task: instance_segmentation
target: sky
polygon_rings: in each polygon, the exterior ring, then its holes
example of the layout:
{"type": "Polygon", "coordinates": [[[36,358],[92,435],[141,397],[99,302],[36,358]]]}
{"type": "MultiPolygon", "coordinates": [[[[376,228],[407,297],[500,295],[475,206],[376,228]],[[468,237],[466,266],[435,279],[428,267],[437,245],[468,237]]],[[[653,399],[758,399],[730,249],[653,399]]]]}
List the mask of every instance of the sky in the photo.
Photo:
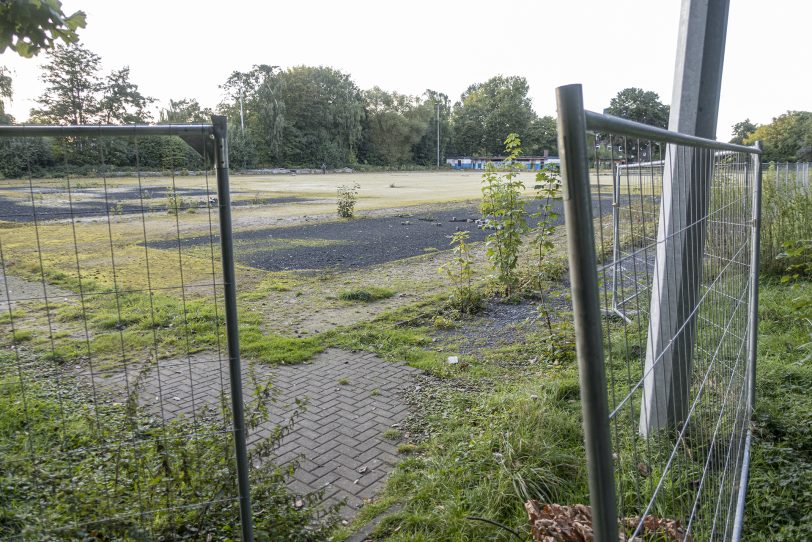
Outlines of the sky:
{"type": "MultiPolygon", "coordinates": [[[[196,98],[204,106],[215,107],[223,97],[220,86],[233,70],[248,71],[254,64],[331,66],[350,74],[361,90],[375,86],[408,94],[420,94],[428,88],[445,93],[455,102],[467,87],[499,74],[524,76],[528,81],[534,108],[539,115],[555,115],[555,87],[566,84],[582,83],[586,108],[600,112],[622,88],[638,87],[658,93],[662,101],[670,104],[681,0],[505,0],[488,2],[477,0],[377,0],[181,1],[62,0],[65,12],[86,11],[88,24],[80,33],[82,45],[101,56],[104,74],[127,65],[140,91],[166,105],[169,99],[196,98]]],[[[756,123],[766,123],[787,110],[812,110],[812,42],[809,38],[812,2],[806,0],[731,0],[717,137],[729,140],[731,125],[747,118],[756,123]]],[[[0,56],[0,63],[12,71],[14,99],[6,108],[22,123],[45,88],[38,78],[45,55],[25,60],[8,50],[0,56]]]]}

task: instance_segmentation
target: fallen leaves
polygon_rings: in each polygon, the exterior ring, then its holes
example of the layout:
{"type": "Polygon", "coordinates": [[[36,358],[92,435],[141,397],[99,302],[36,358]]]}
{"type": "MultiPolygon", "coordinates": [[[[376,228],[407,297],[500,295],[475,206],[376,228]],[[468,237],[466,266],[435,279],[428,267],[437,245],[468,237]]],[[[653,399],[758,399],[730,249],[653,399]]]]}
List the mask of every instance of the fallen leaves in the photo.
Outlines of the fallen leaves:
{"type": "MultiPolygon", "coordinates": [[[[542,506],[535,499],[524,503],[531,525],[533,542],[592,542],[594,538],[592,526],[591,507],[580,504],[571,506],[554,504],[546,504],[542,506]]],[[[620,531],[619,542],[643,542],[648,539],[669,542],[692,542],[692,538],[677,520],[659,518],[650,515],[643,518],[636,516],[623,518],[619,523],[620,531]],[[635,531],[641,523],[640,535],[630,539],[623,531],[635,531]]]]}

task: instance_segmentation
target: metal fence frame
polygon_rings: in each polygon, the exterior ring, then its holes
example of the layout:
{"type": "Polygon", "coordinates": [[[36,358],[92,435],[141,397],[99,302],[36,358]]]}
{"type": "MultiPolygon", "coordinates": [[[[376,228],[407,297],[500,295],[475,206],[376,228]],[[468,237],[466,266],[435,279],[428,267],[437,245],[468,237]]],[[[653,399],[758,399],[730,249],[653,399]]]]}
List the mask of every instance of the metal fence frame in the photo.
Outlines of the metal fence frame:
{"type": "MultiPolygon", "coordinates": [[[[749,173],[745,170],[745,177],[753,182],[747,189],[752,191],[751,216],[741,218],[750,225],[748,285],[749,289],[746,329],[746,371],[744,383],[746,423],[751,417],[755,396],[755,372],[757,337],[758,284],[761,178],[760,144],[750,147],[728,144],[653,127],[584,110],[581,85],[568,85],[557,88],[559,146],[562,166],[563,196],[567,231],[572,295],[589,486],[595,540],[605,542],[619,540],[618,513],[607,376],[604,351],[603,320],[605,315],[601,308],[594,226],[593,222],[587,132],[604,132],[699,149],[743,153],[749,156],[749,173]]],[[[736,540],[740,537],[749,464],[750,431],[748,426],[743,451],[731,475],[738,490],[735,496],[735,516],[731,530],[731,539],[736,540]]],[[[640,526],[650,510],[650,506],[640,512],[640,526]]],[[[703,175],[702,169],[694,169],[694,175],[703,175]]],[[[617,207],[618,197],[614,193],[613,204],[617,207]]],[[[617,191],[614,171],[612,186],[617,191]]],[[[728,508],[728,521],[734,511],[728,508]]],[[[701,262],[705,252],[699,252],[701,262]]],[[[693,343],[687,347],[690,354],[693,343]]],[[[641,430],[644,439],[649,436],[641,430]]]]}
{"type": "Polygon", "coordinates": [[[244,542],[250,542],[254,540],[249,481],[249,468],[247,452],[238,322],[235,267],[234,263],[229,172],[227,121],[225,116],[212,116],[212,124],[57,126],[0,126],[0,137],[119,137],[178,136],[200,153],[204,160],[212,161],[216,171],[220,243],[222,260],[224,316],[226,332],[231,405],[239,503],[241,538],[244,542]]]}

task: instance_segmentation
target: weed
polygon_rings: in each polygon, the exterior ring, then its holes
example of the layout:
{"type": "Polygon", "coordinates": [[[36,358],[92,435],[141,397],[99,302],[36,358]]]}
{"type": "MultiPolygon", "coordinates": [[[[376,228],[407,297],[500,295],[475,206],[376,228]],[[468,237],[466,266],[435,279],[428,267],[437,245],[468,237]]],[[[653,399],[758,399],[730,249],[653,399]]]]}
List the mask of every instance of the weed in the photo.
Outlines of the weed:
{"type": "Polygon", "coordinates": [[[381,393],[379,389],[374,389],[370,392],[370,396],[379,396],[381,393]]]}
{"type": "Polygon", "coordinates": [[[476,290],[473,285],[473,272],[472,268],[473,258],[466,242],[470,235],[469,231],[459,231],[452,235],[451,243],[453,247],[453,258],[446,264],[440,267],[439,271],[447,274],[452,282],[452,290],[448,300],[449,308],[462,314],[474,314],[480,311],[483,306],[482,296],[476,290]]]}
{"type": "Polygon", "coordinates": [[[340,377],[337,382],[340,385],[347,385],[349,384],[349,380],[345,377],[340,377]]]}
{"type": "Polygon", "coordinates": [[[410,443],[402,443],[397,446],[397,453],[403,455],[411,454],[417,451],[417,445],[410,443]]]}
{"type": "Polygon", "coordinates": [[[396,441],[400,440],[404,436],[400,430],[394,428],[390,428],[383,432],[382,436],[384,439],[396,441]]]}
{"type": "Polygon", "coordinates": [[[337,212],[339,217],[344,218],[352,218],[354,215],[354,211],[358,196],[360,186],[357,182],[350,185],[341,185],[337,187],[337,212]]]}
{"type": "Polygon", "coordinates": [[[338,298],[344,301],[359,302],[368,303],[392,297],[395,293],[394,291],[386,288],[376,287],[367,287],[362,288],[340,291],[338,298]]]}
{"type": "Polygon", "coordinates": [[[456,322],[452,320],[441,315],[437,315],[432,319],[432,323],[435,328],[439,330],[451,330],[457,328],[458,326],[456,322]]]}

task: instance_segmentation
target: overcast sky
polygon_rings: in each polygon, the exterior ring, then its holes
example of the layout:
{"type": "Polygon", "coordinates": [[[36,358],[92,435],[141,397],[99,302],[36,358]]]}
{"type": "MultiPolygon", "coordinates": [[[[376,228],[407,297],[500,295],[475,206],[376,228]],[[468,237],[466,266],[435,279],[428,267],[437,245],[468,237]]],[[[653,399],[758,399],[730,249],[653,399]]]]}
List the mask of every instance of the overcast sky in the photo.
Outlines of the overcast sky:
{"type": "MultiPolygon", "coordinates": [[[[165,103],[171,98],[196,98],[205,106],[214,107],[222,98],[219,87],[233,70],[245,71],[259,63],[288,67],[302,64],[331,66],[351,74],[360,89],[378,87],[416,95],[429,88],[446,93],[454,101],[471,84],[498,74],[526,76],[536,112],[555,115],[554,87],[564,84],[583,83],[586,107],[600,112],[620,89],[633,86],[657,92],[664,103],[670,103],[678,27],[680,0],[512,0],[490,1],[411,0],[407,2],[348,0],[213,1],[141,0],[137,2],[102,0],[63,0],[66,14],[82,8],[87,14],[88,26],[80,32],[83,45],[101,56],[104,72],[127,65],[140,91],[165,103]]],[[[747,117],[760,124],[788,110],[812,110],[811,0],[731,0],[718,137],[728,140],[731,125],[747,117]]],[[[41,58],[27,60],[7,51],[0,58],[0,64],[12,69],[15,97],[8,110],[22,122],[44,88],[39,80],[41,58]]]]}

